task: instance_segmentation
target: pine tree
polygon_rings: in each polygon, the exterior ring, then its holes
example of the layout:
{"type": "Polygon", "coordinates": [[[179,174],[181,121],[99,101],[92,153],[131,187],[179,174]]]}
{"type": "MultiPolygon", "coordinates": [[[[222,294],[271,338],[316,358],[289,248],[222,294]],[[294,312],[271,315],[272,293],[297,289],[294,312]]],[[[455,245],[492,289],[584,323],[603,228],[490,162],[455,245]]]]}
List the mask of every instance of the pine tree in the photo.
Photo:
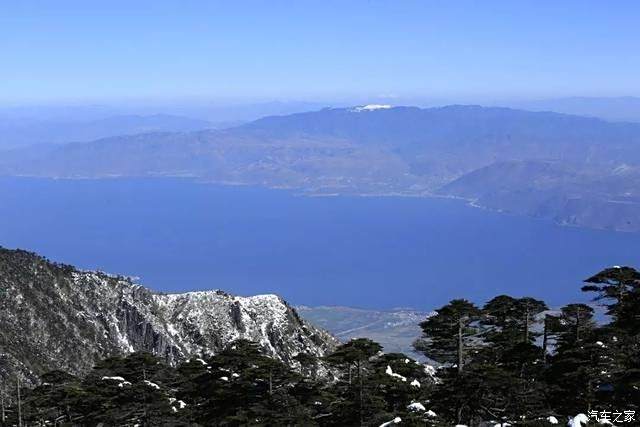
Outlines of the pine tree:
{"type": "Polygon", "coordinates": [[[372,340],[363,338],[358,338],[340,346],[330,355],[324,359],[332,365],[342,368],[343,372],[343,376],[347,376],[348,380],[347,397],[350,397],[350,406],[356,409],[357,417],[357,424],[363,425],[366,416],[370,416],[374,409],[371,401],[365,403],[365,378],[370,367],[370,359],[382,350],[382,346],[372,340]],[[352,370],[355,370],[355,382],[352,376],[352,370]]]}
{"type": "Polygon", "coordinates": [[[634,269],[629,267],[613,267],[608,268],[585,280],[588,285],[583,286],[582,290],[586,292],[594,292],[598,295],[594,298],[597,301],[603,301],[603,305],[607,308],[607,314],[612,317],[612,321],[611,326],[631,336],[636,335],[640,333],[640,273],[634,269]]]}
{"type": "Polygon", "coordinates": [[[571,348],[592,337],[596,325],[593,319],[594,311],[591,307],[585,304],[569,304],[561,308],[561,313],[559,317],[559,324],[555,326],[556,330],[558,351],[562,351],[565,348],[571,348]]]}
{"type": "Polygon", "coordinates": [[[482,311],[482,325],[486,327],[484,335],[487,340],[497,346],[502,347],[506,350],[520,342],[532,343],[540,334],[533,330],[533,326],[540,321],[536,317],[548,308],[544,302],[528,297],[517,299],[506,295],[502,295],[494,298],[485,304],[482,311]]]}
{"type": "Polygon", "coordinates": [[[538,317],[539,314],[548,309],[547,305],[543,301],[528,297],[518,299],[518,307],[521,316],[522,332],[522,342],[527,343],[533,343],[540,334],[532,329],[539,322],[538,317]]]}
{"type": "Polygon", "coordinates": [[[425,371],[425,367],[413,359],[401,353],[392,353],[382,355],[374,359],[372,363],[372,371],[370,381],[372,385],[368,392],[380,397],[383,405],[378,416],[381,421],[400,416],[404,423],[421,425],[437,421],[433,417],[425,416],[424,411],[410,409],[410,404],[417,403],[429,409],[428,398],[433,386],[433,378],[425,371]]]}
{"type": "Polygon", "coordinates": [[[596,293],[595,300],[602,302],[612,320],[606,328],[608,334],[606,343],[610,349],[610,356],[614,359],[612,376],[613,392],[616,404],[632,408],[640,408],[640,364],[637,360],[640,356],[640,272],[630,267],[620,267],[616,266],[602,271],[586,280],[587,285],[583,286],[583,291],[596,293]]]}
{"type": "Polygon", "coordinates": [[[478,329],[475,324],[480,317],[480,310],[471,302],[461,299],[457,299],[436,310],[436,314],[430,317],[420,324],[422,331],[422,338],[414,343],[415,348],[429,358],[441,363],[456,365],[458,372],[462,372],[466,361],[469,357],[468,351],[477,339],[478,329]]]}

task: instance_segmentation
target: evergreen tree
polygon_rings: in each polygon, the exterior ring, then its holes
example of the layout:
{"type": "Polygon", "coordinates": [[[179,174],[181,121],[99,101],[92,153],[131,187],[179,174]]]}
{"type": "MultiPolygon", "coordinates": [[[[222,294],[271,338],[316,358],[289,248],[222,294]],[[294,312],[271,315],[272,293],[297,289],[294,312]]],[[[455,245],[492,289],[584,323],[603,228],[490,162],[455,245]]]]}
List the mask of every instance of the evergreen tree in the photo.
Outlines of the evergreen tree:
{"type": "Polygon", "coordinates": [[[55,420],[60,423],[66,422],[69,423],[73,422],[77,416],[73,409],[77,400],[83,396],[80,379],[63,371],[58,370],[43,374],[41,378],[42,383],[29,393],[23,404],[24,421],[29,424],[39,423],[43,425],[45,420],[55,420]]]}
{"type": "Polygon", "coordinates": [[[564,348],[571,348],[592,337],[596,325],[593,319],[594,309],[585,304],[570,304],[562,307],[560,316],[558,317],[559,321],[555,328],[557,340],[558,351],[562,352],[564,348]]]}
{"type": "Polygon", "coordinates": [[[595,301],[602,301],[607,310],[607,314],[612,317],[612,321],[611,326],[631,336],[640,334],[640,273],[634,269],[629,267],[617,267],[608,268],[585,280],[588,284],[582,287],[583,291],[596,293],[595,301]]]}
{"type": "Polygon", "coordinates": [[[478,329],[475,325],[480,316],[480,310],[472,303],[463,299],[457,299],[436,310],[436,314],[430,317],[420,324],[422,331],[422,339],[415,342],[414,347],[431,359],[441,363],[456,364],[458,372],[462,372],[465,362],[471,356],[467,353],[477,339],[478,329]]]}
{"type": "Polygon", "coordinates": [[[520,323],[519,325],[520,312],[517,298],[505,295],[500,295],[492,299],[486,303],[482,310],[482,318],[481,323],[484,328],[483,335],[487,341],[495,346],[500,346],[509,347],[518,341],[520,335],[520,323]]]}
{"type": "Polygon", "coordinates": [[[539,323],[538,317],[540,313],[548,309],[548,308],[545,302],[529,297],[525,297],[518,300],[518,309],[519,309],[522,327],[522,342],[527,343],[533,343],[540,334],[540,333],[533,330],[534,326],[539,323]]]}
{"type": "Polygon", "coordinates": [[[517,299],[506,295],[502,295],[494,298],[485,304],[482,311],[482,325],[486,327],[484,334],[485,338],[494,345],[502,347],[506,350],[520,342],[532,343],[540,334],[534,331],[533,327],[538,321],[537,316],[548,308],[544,302],[528,297],[517,299]]]}
{"type": "Polygon", "coordinates": [[[313,424],[311,418],[317,410],[307,401],[315,396],[317,390],[313,383],[301,384],[304,380],[289,367],[280,361],[265,355],[257,344],[246,340],[237,340],[229,345],[219,354],[201,361],[191,361],[177,369],[183,376],[180,382],[190,389],[184,391],[185,398],[192,399],[192,416],[195,421],[202,424],[239,425],[251,424],[266,425],[302,425],[313,424]]]}
{"type": "Polygon", "coordinates": [[[381,422],[399,416],[406,424],[429,425],[437,421],[437,417],[427,415],[429,396],[433,386],[433,378],[428,374],[423,365],[401,353],[392,353],[382,355],[374,359],[372,363],[372,372],[370,380],[372,388],[369,392],[374,394],[382,400],[383,406],[377,417],[381,422]]]}
{"type": "Polygon", "coordinates": [[[640,273],[631,267],[621,267],[617,266],[603,270],[585,281],[587,285],[583,286],[583,291],[596,293],[595,301],[602,301],[612,322],[605,328],[609,333],[605,342],[609,347],[610,355],[615,362],[610,373],[613,378],[612,385],[614,398],[617,405],[633,408],[640,408],[640,365],[638,361],[640,354],[640,273]]]}
{"type": "MultiPolygon", "coordinates": [[[[369,418],[375,412],[375,408],[382,403],[365,393],[366,378],[370,369],[370,360],[382,350],[380,344],[366,338],[358,338],[340,346],[330,355],[324,358],[329,364],[341,368],[343,382],[346,378],[348,385],[344,391],[337,393],[343,395],[344,400],[338,404],[338,410],[356,425],[363,425],[365,418],[369,418]],[[357,414],[357,417],[349,417],[349,414],[357,414]]],[[[343,422],[349,422],[346,418],[343,422]]]]}
{"type": "Polygon", "coordinates": [[[534,344],[540,333],[534,327],[539,321],[540,314],[548,308],[544,302],[528,297],[518,299],[505,295],[500,295],[487,302],[483,308],[481,324],[483,328],[482,334],[486,343],[475,355],[473,362],[473,372],[477,378],[467,378],[467,382],[476,388],[469,398],[477,401],[477,407],[469,407],[482,419],[499,416],[503,418],[492,418],[498,421],[511,420],[531,420],[544,414],[547,408],[544,388],[540,382],[545,359],[543,349],[534,344]]]}

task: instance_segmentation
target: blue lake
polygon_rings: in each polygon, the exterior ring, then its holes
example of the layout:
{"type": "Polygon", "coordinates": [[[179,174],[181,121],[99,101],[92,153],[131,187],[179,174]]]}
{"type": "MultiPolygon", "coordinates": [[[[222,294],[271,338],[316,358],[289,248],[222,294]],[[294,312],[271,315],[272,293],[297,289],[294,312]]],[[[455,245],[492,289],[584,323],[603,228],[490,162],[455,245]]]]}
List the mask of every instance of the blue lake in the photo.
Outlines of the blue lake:
{"type": "Polygon", "coordinates": [[[554,305],[585,299],[579,291],[582,279],[604,267],[616,264],[640,266],[640,235],[560,227],[545,221],[499,214],[472,208],[456,200],[391,197],[302,197],[288,191],[200,184],[179,179],[54,180],[23,178],[0,178],[0,246],[29,249],[54,260],[87,268],[140,277],[141,283],[160,291],[172,292],[215,288],[238,294],[278,293],[294,304],[341,305],[382,308],[403,306],[430,310],[455,297],[465,297],[480,302],[501,293],[539,297],[554,305]]]}

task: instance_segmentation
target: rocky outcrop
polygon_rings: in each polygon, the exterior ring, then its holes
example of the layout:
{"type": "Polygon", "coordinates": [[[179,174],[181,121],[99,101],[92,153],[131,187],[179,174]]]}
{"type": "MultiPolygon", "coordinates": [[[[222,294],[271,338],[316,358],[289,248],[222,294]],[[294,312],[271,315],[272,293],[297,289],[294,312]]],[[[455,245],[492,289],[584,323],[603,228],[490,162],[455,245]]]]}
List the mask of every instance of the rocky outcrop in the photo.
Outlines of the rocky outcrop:
{"type": "Polygon", "coordinates": [[[238,297],[219,291],[192,292],[181,294],[159,294],[134,283],[128,278],[97,272],[80,271],[70,266],[53,263],[32,253],[0,248],[0,380],[21,374],[26,382],[36,383],[39,375],[52,369],[62,369],[74,373],[86,372],[100,358],[146,350],[173,364],[191,357],[216,353],[231,341],[242,338],[260,343],[267,353],[288,363],[301,351],[322,356],[338,343],[330,334],[307,323],[280,297],[273,295],[238,297]]]}

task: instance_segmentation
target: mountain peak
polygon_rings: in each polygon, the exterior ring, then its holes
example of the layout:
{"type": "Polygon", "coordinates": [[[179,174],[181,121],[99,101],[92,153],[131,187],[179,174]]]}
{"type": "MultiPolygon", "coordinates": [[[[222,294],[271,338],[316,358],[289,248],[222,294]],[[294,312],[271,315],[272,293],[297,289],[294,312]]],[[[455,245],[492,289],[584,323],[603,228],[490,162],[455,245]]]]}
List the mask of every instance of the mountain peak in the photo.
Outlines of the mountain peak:
{"type": "Polygon", "coordinates": [[[379,110],[391,109],[392,107],[391,105],[385,104],[368,104],[366,105],[365,105],[353,107],[350,111],[355,112],[363,112],[379,110]]]}
{"type": "Polygon", "coordinates": [[[171,294],[156,293],[123,277],[88,271],[81,271],[69,266],[53,263],[32,253],[0,248],[0,328],[0,371],[20,372],[27,382],[36,383],[39,375],[49,370],[62,369],[78,374],[90,369],[98,359],[140,351],[149,352],[173,364],[190,358],[216,354],[234,340],[245,339],[259,343],[266,353],[286,363],[293,364],[293,357],[302,352],[323,356],[337,345],[337,340],[328,333],[315,327],[300,317],[297,312],[280,297],[272,294],[249,297],[234,296],[221,291],[206,291],[171,294]]]}

